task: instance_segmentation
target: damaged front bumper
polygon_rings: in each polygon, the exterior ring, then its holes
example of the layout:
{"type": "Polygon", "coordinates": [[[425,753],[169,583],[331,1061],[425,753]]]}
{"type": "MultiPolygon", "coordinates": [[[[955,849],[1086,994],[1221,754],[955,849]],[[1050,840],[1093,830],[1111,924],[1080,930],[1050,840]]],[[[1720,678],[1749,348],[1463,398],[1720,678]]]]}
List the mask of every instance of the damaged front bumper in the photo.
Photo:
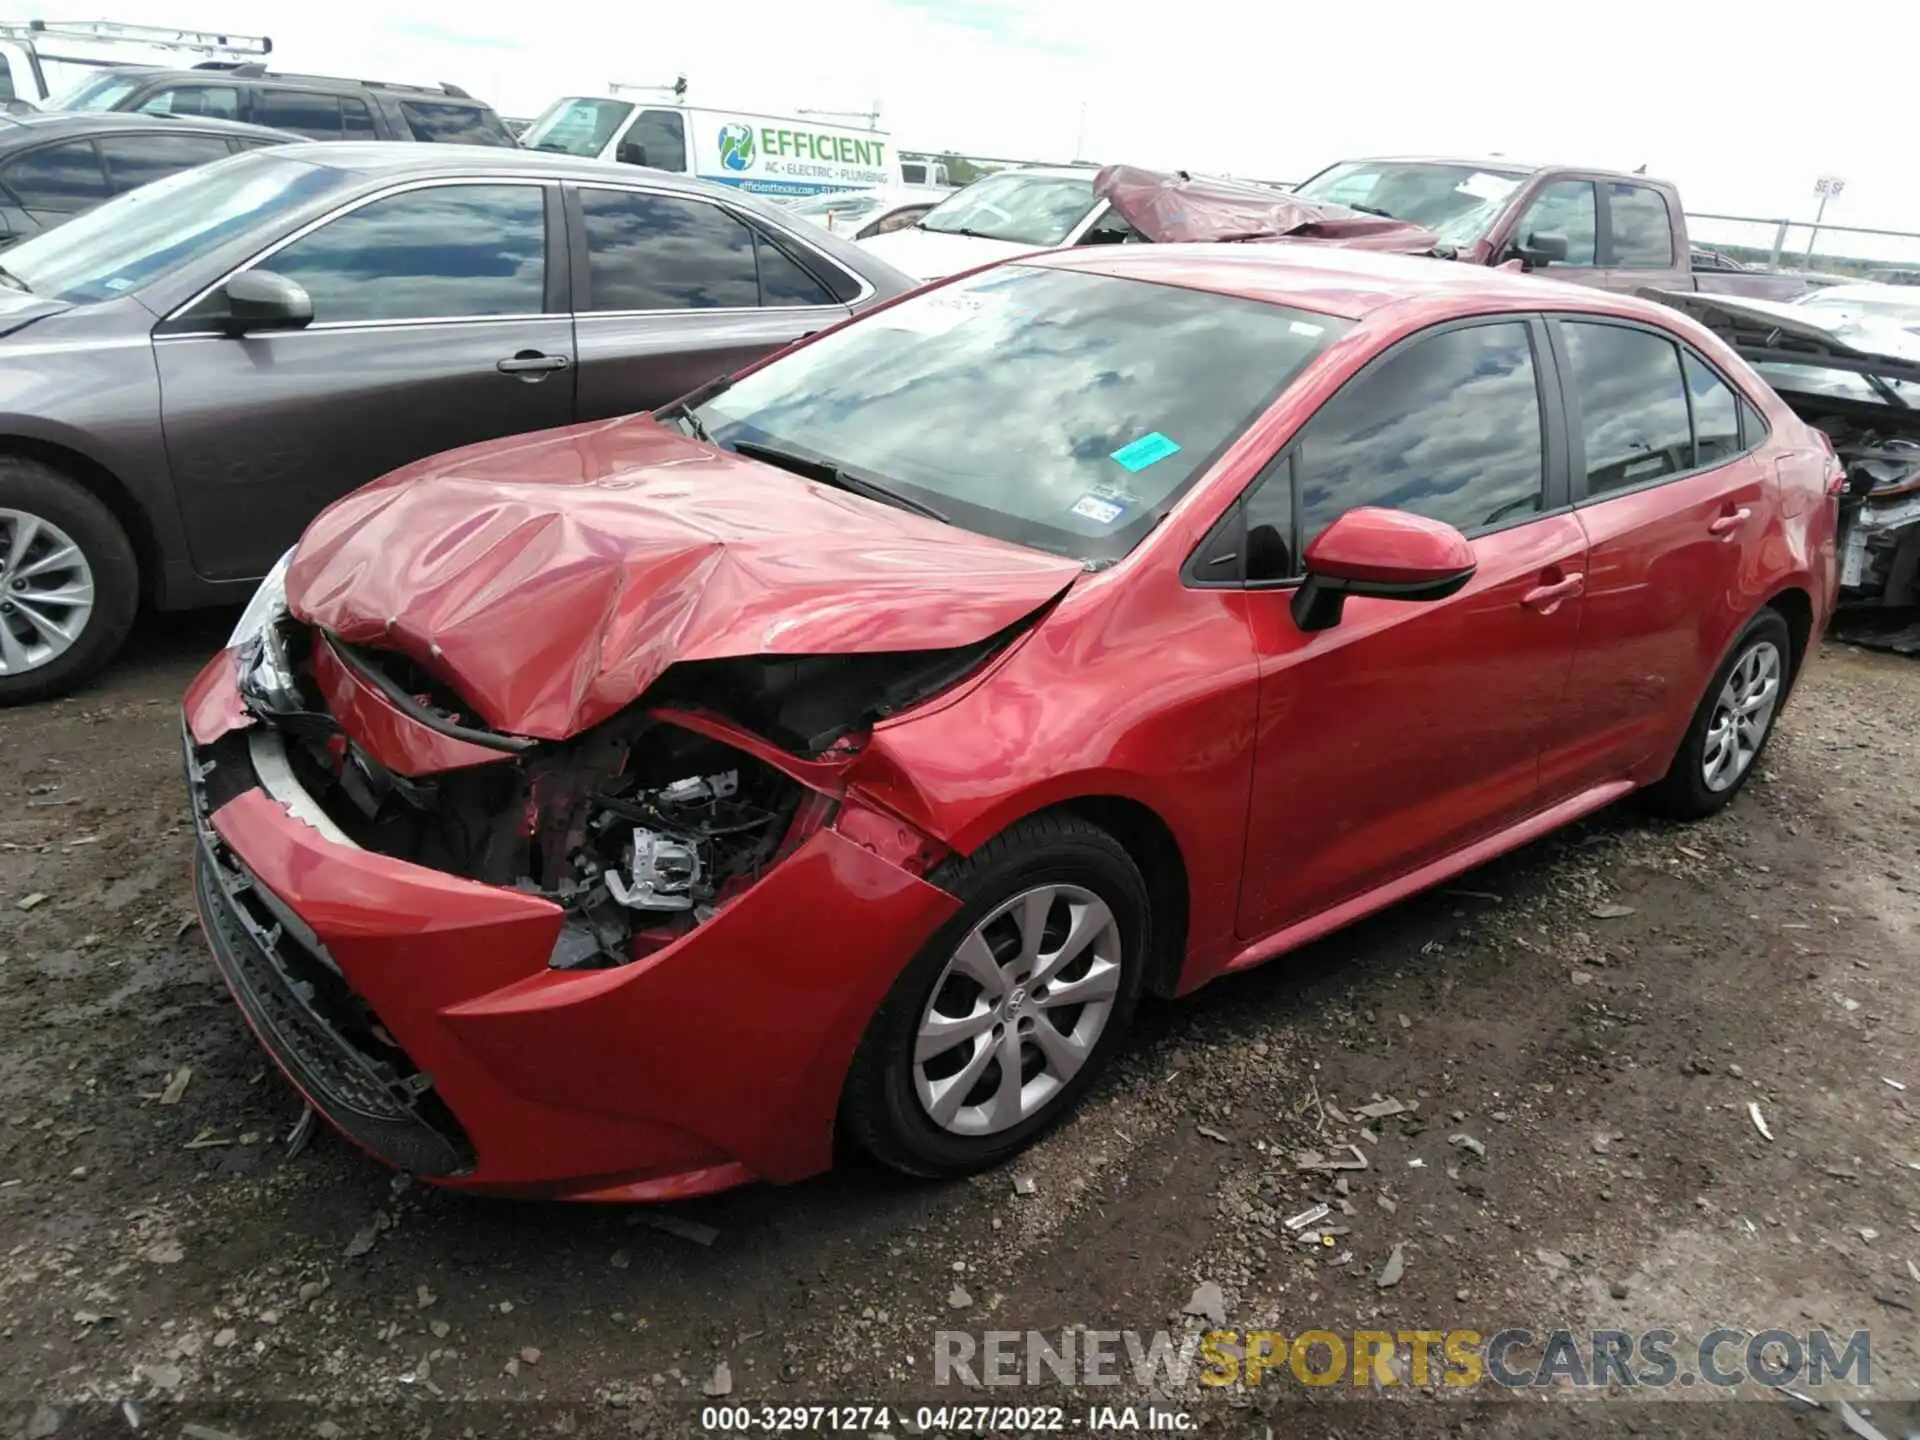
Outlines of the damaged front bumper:
{"type": "Polygon", "coordinates": [[[239,656],[231,650],[213,659],[185,700],[186,769],[199,841],[194,888],[215,960],[253,1029],[286,1075],[336,1127],[381,1160],[444,1185],[495,1192],[586,1199],[667,1199],[757,1179],[790,1181],[827,1168],[842,1081],[864,1027],[904,965],[958,904],[901,863],[897,826],[842,795],[829,818],[697,926],[619,966],[560,969],[553,962],[567,912],[547,896],[464,878],[358,845],[288,766],[280,733],[249,714],[238,687],[239,656]]]}

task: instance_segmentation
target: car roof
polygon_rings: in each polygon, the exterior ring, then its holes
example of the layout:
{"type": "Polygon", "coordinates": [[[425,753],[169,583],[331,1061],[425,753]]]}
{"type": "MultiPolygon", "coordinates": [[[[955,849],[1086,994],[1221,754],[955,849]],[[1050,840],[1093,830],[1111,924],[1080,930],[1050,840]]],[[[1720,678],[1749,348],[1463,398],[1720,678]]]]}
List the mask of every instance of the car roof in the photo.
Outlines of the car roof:
{"type": "Polygon", "coordinates": [[[160,134],[170,130],[233,135],[237,137],[271,137],[282,140],[304,139],[294,132],[240,122],[188,116],[160,116],[130,112],[96,111],[74,112],[50,111],[0,116],[0,146],[12,141],[58,134],[83,134],[150,130],[160,134]]]}
{"type": "Polygon", "coordinates": [[[1491,172],[1505,172],[1517,175],[1531,175],[1548,171],[1574,171],[1585,174],[1611,177],[1643,183],[1663,184],[1668,183],[1651,176],[1631,173],[1609,167],[1559,162],[1541,163],[1494,156],[1481,157],[1452,155],[1394,155],[1382,156],[1349,157],[1321,167],[1317,174],[1338,164],[1423,164],[1468,167],[1491,172]]]}
{"type": "Polygon", "coordinates": [[[1586,310],[1635,315],[1668,322],[1672,314],[1656,304],[1528,274],[1434,258],[1371,252],[1315,242],[1275,242],[1148,244],[1078,248],[1040,252],[1012,262],[1091,272],[1260,300],[1358,321],[1400,302],[1444,297],[1469,314],[1480,301],[1489,309],[1586,310]]]}
{"type": "Polygon", "coordinates": [[[367,176],[415,176],[456,175],[479,170],[543,175],[561,179],[644,181],[663,188],[683,188],[692,193],[710,194],[720,191],[736,196],[743,192],[683,175],[624,163],[505,145],[492,146],[390,141],[310,141],[278,151],[324,167],[367,176]]]}

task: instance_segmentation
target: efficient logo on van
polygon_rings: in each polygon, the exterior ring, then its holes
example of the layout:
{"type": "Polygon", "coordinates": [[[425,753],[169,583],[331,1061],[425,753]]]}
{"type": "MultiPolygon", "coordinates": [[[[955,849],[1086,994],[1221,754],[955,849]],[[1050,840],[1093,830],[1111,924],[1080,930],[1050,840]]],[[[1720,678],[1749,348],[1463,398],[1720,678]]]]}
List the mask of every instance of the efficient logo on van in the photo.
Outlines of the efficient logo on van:
{"type": "MultiPolygon", "coordinates": [[[[854,136],[766,127],[759,132],[761,150],[768,156],[792,156],[819,161],[873,167],[883,167],[886,142],[880,139],[862,139],[854,136]]],[[[725,159],[725,133],[723,129],[722,154],[725,159]]],[[[747,151],[751,159],[751,141],[747,151]]]]}
{"type": "Polygon", "coordinates": [[[729,170],[743,171],[751,167],[755,157],[755,142],[752,128],[746,124],[730,123],[720,127],[718,138],[719,157],[723,166],[729,170]]]}

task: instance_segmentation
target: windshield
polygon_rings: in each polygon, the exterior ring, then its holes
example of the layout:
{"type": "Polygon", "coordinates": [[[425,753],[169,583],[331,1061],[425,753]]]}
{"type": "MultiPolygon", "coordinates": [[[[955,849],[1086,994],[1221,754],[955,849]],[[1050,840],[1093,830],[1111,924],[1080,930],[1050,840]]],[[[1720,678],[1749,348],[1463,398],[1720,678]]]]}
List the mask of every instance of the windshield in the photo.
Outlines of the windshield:
{"type": "Polygon", "coordinates": [[[110,111],[123,99],[139,87],[145,77],[140,74],[109,70],[91,76],[46,103],[45,109],[65,111],[110,111]]]}
{"type": "Polygon", "coordinates": [[[343,173],[262,151],[245,154],[172,175],[108,201],[57,228],[26,240],[5,251],[4,268],[34,295],[77,303],[95,302],[137,290],[255,226],[262,218],[292,209],[340,185],[343,173]]]}
{"type": "Polygon", "coordinates": [[[716,444],[770,446],[865,478],[968,529],[1085,561],[1118,559],[1134,547],[1213,460],[1327,344],[1351,327],[1346,321],[1234,296],[1050,268],[1015,265],[996,268],[876,311],[738,380],[694,412],[716,444]]]}
{"type": "Polygon", "coordinates": [[[968,234],[1045,248],[1060,245],[1095,204],[1091,177],[1054,177],[1008,172],[983,178],[943,201],[924,216],[918,224],[928,231],[968,234]]]}
{"type": "Polygon", "coordinates": [[[522,147],[591,158],[598,156],[635,107],[629,101],[570,97],[555,102],[525,130],[520,140],[522,147]]]}
{"type": "Polygon", "coordinates": [[[1341,204],[1423,226],[1451,245],[1464,245],[1481,238],[1525,177],[1526,171],[1453,164],[1385,161],[1353,161],[1337,164],[1299,186],[1296,193],[1306,198],[1341,204]]]}

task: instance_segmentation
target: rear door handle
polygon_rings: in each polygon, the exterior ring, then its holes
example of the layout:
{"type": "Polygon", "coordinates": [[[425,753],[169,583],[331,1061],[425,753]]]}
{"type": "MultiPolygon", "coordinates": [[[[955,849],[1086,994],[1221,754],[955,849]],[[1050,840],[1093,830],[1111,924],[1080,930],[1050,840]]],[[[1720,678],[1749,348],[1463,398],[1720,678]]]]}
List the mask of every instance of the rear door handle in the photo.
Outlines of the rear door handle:
{"type": "Polygon", "coordinates": [[[1710,533],[1716,536],[1729,534],[1747,521],[1751,516],[1751,510],[1745,506],[1732,512],[1720,515],[1709,524],[1710,533]]]}
{"type": "Polygon", "coordinates": [[[1525,593],[1520,600],[1523,605],[1543,613],[1550,613],[1564,600],[1580,594],[1584,587],[1584,574],[1575,572],[1555,583],[1537,587],[1525,593]]]}
{"type": "Polygon", "coordinates": [[[497,362],[496,369],[502,374],[539,376],[569,368],[570,362],[566,356],[550,355],[535,351],[522,351],[513,356],[497,362]]]}

